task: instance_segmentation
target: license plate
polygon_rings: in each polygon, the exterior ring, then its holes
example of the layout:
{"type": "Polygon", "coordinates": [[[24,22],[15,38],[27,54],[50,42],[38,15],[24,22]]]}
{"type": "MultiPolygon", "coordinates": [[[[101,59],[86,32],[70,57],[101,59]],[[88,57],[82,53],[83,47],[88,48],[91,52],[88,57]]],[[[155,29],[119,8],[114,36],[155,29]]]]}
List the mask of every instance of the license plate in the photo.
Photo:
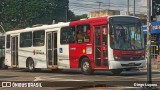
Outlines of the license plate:
{"type": "Polygon", "coordinates": [[[128,65],[130,66],[134,66],[136,64],[134,63],[129,63],[128,65]]]}

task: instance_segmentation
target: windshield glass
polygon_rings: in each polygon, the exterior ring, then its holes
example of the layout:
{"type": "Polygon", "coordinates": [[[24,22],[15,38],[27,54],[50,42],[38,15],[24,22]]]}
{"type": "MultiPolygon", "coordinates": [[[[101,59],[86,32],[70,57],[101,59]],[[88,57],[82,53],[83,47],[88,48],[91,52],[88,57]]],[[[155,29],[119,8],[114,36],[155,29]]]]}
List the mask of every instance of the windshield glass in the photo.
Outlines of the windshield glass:
{"type": "MultiPolygon", "coordinates": [[[[121,20],[111,20],[110,24],[110,28],[111,32],[110,34],[111,48],[115,49],[128,50],[133,50],[142,49],[144,48],[143,37],[143,33],[142,28],[140,22],[137,18],[124,18],[121,20]],[[130,20],[131,19],[133,20],[130,20]]],[[[119,19],[118,17],[117,19],[119,19]]]]}

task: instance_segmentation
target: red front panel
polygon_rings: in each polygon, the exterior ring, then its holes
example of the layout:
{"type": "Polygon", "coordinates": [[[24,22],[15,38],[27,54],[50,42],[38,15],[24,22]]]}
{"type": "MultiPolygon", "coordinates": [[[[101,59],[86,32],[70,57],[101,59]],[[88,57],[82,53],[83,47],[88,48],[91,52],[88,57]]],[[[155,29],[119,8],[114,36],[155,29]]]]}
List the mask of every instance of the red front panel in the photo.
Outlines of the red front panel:
{"type": "Polygon", "coordinates": [[[140,50],[128,51],[117,50],[113,50],[113,54],[115,58],[115,61],[116,60],[120,61],[118,60],[125,61],[133,61],[144,60],[144,50],[140,50]],[[116,59],[117,58],[119,57],[119,59],[116,59]]]}
{"type": "Polygon", "coordinates": [[[144,50],[140,50],[128,51],[117,50],[113,50],[113,54],[115,54],[119,56],[126,56],[139,55],[144,55],[144,50]]]}

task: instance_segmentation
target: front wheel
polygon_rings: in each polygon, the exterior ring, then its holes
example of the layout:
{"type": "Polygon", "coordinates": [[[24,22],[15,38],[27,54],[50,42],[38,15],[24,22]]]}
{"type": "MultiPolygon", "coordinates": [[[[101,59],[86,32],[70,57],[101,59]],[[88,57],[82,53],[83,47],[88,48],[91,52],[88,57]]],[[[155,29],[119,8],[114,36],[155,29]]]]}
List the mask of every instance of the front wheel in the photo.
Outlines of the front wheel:
{"type": "Polygon", "coordinates": [[[123,70],[124,69],[112,69],[111,71],[113,75],[120,75],[123,70]]]}
{"type": "Polygon", "coordinates": [[[88,58],[83,58],[81,64],[81,70],[83,74],[87,75],[91,75],[93,72],[92,67],[91,69],[91,65],[88,58]]]}

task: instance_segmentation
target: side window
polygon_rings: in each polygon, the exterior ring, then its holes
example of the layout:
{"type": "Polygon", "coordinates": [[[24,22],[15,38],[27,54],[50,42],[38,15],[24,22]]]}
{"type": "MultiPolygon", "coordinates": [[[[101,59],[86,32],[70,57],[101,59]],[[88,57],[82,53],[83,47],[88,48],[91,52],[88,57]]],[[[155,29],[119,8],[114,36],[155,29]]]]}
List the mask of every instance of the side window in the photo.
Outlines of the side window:
{"type": "Polygon", "coordinates": [[[21,33],[20,36],[20,47],[31,47],[32,45],[32,32],[24,32],[26,33],[21,33]]]}
{"type": "Polygon", "coordinates": [[[7,39],[6,44],[6,48],[10,48],[10,35],[7,35],[7,37],[6,41],[7,39]]]}
{"type": "Polygon", "coordinates": [[[86,25],[81,25],[77,26],[77,38],[76,39],[78,43],[85,43],[90,42],[90,25],[88,24],[86,25]]]}
{"type": "Polygon", "coordinates": [[[34,31],[33,34],[33,46],[44,46],[45,38],[45,31],[43,30],[39,30],[41,31],[34,31]]]}
{"type": "Polygon", "coordinates": [[[4,36],[0,36],[0,49],[4,49],[5,47],[4,48],[5,42],[5,37],[4,36]]]}
{"type": "Polygon", "coordinates": [[[66,44],[75,43],[75,27],[62,27],[61,29],[60,42],[62,44],[66,44]]]}
{"type": "Polygon", "coordinates": [[[106,45],[107,45],[107,26],[102,26],[102,36],[103,40],[102,38],[103,43],[101,44],[106,45]]]}

